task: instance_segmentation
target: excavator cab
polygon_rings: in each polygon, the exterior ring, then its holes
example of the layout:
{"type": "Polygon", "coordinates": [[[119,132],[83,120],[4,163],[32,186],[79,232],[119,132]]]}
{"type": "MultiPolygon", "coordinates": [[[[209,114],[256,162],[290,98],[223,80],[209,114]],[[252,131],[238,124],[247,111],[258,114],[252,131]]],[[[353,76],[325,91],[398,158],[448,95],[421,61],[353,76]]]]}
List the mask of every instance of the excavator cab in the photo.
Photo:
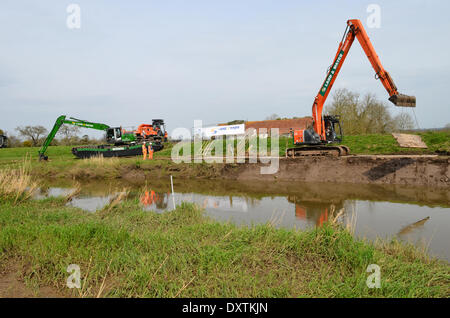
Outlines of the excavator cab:
{"type": "Polygon", "coordinates": [[[152,125],[155,131],[157,131],[159,136],[160,135],[163,136],[165,131],[165,127],[164,120],[160,119],[153,119],[152,121],[152,125]]]}
{"type": "Polygon", "coordinates": [[[122,141],[122,129],[119,127],[115,127],[107,129],[106,134],[106,140],[108,143],[115,144],[120,144],[122,141]]]}
{"type": "Polygon", "coordinates": [[[295,145],[315,145],[333,143],[338,143],[342,142],[342,131],[340,123],[340,115],[325,115],[323,118],[323,124],[325,131],[326,140],[321,140],[320,136],[316,133],[313,127],[307,129],[301,130],[291,130],[291,136],[293,136],[293,140],[295,145]]]}
{"type": "Polygon", "coordinates": [[[338,115],[327,115],[323,117],[326,139],[327,143],[338,143],[342,142],[342,131],[340,123],[340,116],[338,115]]]}

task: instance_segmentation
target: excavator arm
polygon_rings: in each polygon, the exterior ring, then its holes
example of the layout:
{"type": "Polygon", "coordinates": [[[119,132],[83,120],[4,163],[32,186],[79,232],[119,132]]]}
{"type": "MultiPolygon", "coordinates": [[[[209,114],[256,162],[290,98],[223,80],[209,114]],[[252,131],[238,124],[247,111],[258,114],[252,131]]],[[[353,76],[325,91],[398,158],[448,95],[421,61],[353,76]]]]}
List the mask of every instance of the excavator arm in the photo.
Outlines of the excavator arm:
{"type": "Polygon", "coordinates": [[[107,125],[100,123],[95,123],[77,119],[71,117],[67,120],[65,115],[61,115],[63,116],[58,117],[51,131],[45,140],[39,152],[39,160],[46,160],[49,158],[45,154],[48,147],[55,137],[60,128],[63,124],[67,124],[81,127],[88,128],[105,131],[111,127],[107,125]]]}
{"type": "Polygon", "coordinates": [[[339,45],[337,52],[326,78],[321,88],[314,101],[312,109],[314,124],[314,129],[322,141],[326,141],[326,129],[322,115],[324,104],[340,70],[355,39],[358,40],[376,73],[376,78],[379,79],[389,94],[389,100],[395,105],[401,107],[415,107],[417,99],[413,96],[404,95],[399,93],[396,86],[388,72],[384,69],[378,56],[360,20],[357,19],[347,20],[347,27],[343,38],[339,45]]]}
{"type": "Polygon", "coordinates": [[[376,77],[380,80],[390,96],[389,99],[394,105],[402,107],[416,107],[416,98],[413,96],[404,95],[399,93],[395,84],[390,75],[383,67],[379,58],[376,53],[368,36],[360,20],[354,19],[347,22],[351,30],[352,30],[359,42],[370,62],[376,73],[376,77]]]}

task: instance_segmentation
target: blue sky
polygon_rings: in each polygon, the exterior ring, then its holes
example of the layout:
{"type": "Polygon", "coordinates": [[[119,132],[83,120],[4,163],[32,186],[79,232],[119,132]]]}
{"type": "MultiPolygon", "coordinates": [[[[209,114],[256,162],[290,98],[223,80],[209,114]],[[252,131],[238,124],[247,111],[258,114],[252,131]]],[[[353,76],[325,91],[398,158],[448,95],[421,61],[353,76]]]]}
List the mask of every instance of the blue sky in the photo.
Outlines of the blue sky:
{"type": "MultiPolygon", "coordinates": [[[[0,4],[0,128],[12,133],[18,125],[43,125],[49,128],[60,114],[114,125],[133,126],[151,122],[151,118],[164,118],[170,131],[177,127],[191,128],[195,119],[211,124],[237,119],[260,120],[274,113],[284,117],[310,116],[312,103],[325,77],[327,68],[331,63],[349,18],[360,18],[366,26],[368,4],[376,3],[381,7],[381,28],[366,28],[384,66],[390,73],[402,93],[418,96],[416,114],[421,127],[440,127],[450,122],[449,102],[445,96],[448,90],[446,77],[450,70],[449,18],[450,1],[348,1],[188,0],[129,1],[97,0],[44,0],[38,1],[2,0],[0,4]],[[71,3],[78,3],[81,9],[81,29],[71,29],[66,27],[67,7],[71,3]]],[[[388,103],[386,90],[374,78],[374,72],[359,45],[356,41],[333,88],[345,87],[363,94],[370,92],[388,103]]],[[[403,111],[392,106],[393,114],[403,111]]],[[[412,114],[412,109],[403,110],[412,114]]]]}

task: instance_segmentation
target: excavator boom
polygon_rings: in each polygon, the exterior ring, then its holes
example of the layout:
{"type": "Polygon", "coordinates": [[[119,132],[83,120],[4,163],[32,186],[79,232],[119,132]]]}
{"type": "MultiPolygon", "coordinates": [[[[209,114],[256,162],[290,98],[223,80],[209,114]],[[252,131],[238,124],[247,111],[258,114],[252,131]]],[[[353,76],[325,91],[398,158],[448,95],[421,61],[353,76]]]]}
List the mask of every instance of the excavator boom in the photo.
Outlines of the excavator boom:
{"type": "Polygon", "coordinates": [[[47,160],[45,153],[48,147],[55,137],[60,128],[63,124],[67,124],[81,127],[104,131],[109,130],[110,126],[100,123],[95,123],[82,120],[73,118],[66,119],[66,115],[63,115],[58,117],[52,129],[47,137],[44,142],[39,152],[39,160],[47,160]]]}
{"type": "MultiPolygon", "coordinates": [[[[312,129],[299,130],[293,131],[294,144],[299,145],[306,145],[311,146],[302,149],[298,148],[287,149],[286,156],[293,156],[300,154],[304,149],[304,153],[316,151],[312,148],[318,149],[317,153],[325,153],[332,148],[326,146],[323,150],[318,148],[319,145],[340,142],[342,141],[342,135],[340,127],[339,116],[322,116],[323,108],[326,100],[355,39],[356,38],[362,47],[372,66],[375,71],[375,78],[379,79],[389,94],[389,100],[395,105],[401,107],[416,107],[416,97],[405,95],[399,93],[396,86],[389,73],[384,69],[378,56],[360,20],[355,19],[347,20],[347,27],[340,43],[332,64],[322,85],[313,103],[312,111],[314,124],[312,129]],[[340,133],[340,138],[337,133],[340,133]]],[[[335,149],[340,155],[349,153],[348,147],[340,146],[335,149]]]]}
{"type": "Polygon", "coordinates": [[[376,78],[379,79],[389,94],[389,100],[395,105],[401,107],[415,107],[417,98],[399,93],[395,84],[390,75],[384,68],[360,20],[356,19],[347,20],[347,27],[343,39],[339,45],[337,52],[332,65],[322,86],[318,94],[315,99],[313,106],[314,130],[320,135],[322,140],[326,140],[324,123],[322,117],[323,106],[344,62],[353,43],[356,38],[360,44],[369,60],[376,74],[376,78]]]}
{"type": "Polygon", "coordinates": [[[143,136],[133,131],[129,132],[124,131],[121,127],[110,127],[109,125],[82,120],[71,117],[67,119],[65,115],[58,117],[51,131],[45,140],[39,152],[39,160],[47,160],[48,158],[45,154],[48,147],[55,137],[60,128],[64,124],[104,131],[106,132],[106,141],[109,145],[104,145],[80,147],[71,149],[73,154],[80,158],[86,158],[99,155],[106,156],[125,156],[142,154],[142,144],[152,147],[155,152],[163,149],[163,142],[167,136],[166,132],[160,129],[164,126],[164,121],[160,119],[153,120],[153,125],[141,125],[140,128],[151,128],[152,134],[143,136]]]}
{"type": "Polygon", "coordinates": [[[358,40],[376,73],[376,77],[380,80],[390,96],[389,99],[394,105],[402,107],[416,107],[416,98],[413,96],[404,95],[399,93],[396,86],[389,73],[384,69],[378,56],[360,20],[353,19],[346,22],[358,40]]]}

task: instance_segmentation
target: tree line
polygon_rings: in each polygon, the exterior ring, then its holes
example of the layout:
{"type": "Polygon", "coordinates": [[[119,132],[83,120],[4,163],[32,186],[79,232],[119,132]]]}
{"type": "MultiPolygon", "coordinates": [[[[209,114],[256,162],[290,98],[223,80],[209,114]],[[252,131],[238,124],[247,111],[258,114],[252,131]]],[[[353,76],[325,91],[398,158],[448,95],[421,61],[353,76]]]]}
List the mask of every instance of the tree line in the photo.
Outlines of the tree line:
{"type": "MultiPolygon", "coordinates": [[[[349,135],[374,134],[384,134],[396,131],[409,130],[418,128],[415,123],[411,115],[405,111],[393,117],[386,103],[378,100],[375,95],[369,93],[361,97],[358,93],[345,89],[337,89],[333,95],[331,104],[325,105],[324,114],[339,115],[344,134],[349,135]]],[[[281,120],[290,118],[283,118],[275,113],[265,118],[265,120],[281,120]]],[[[446,128],[450,128],[450,124],[447,124],[446,128]]],[[[299,117],[292,117],[294,119],[299,117]]]]}
{"type": "MultiPolygon", "coordinates": [[[[15,129],[17,135],[8,134],[8,141],[9,147],[37,147],[43,144],[49,132],[46,128],[40,125],[32,126],[20,126],[15,129]]],[[[51,145],[75,145],[96,144],[103,143],[102,139],[98,139],[92,138],[87,135],[79,136],[80,128],[76,126],[72,126],[62,125],[57,134],[51,143],[51,145]]],[[[0,135],[5,135],[4,131],[0,129],[0,135]]]]}
{"type": "MultiPolygon", "coordinates": [[[[416,129],[417,127],[411,115],[407,112],[403,112],[395,116],[392,115],[386,103],[378,100],[374,94],[367,93],[362,97],[357,93],[344,88],[336,90],[333,96],[331,104],[325,106],[325,113],[341,116],[341,125],[346,135],[372,134],[384,134],[396,131],[416,129]]],[[[24,147],[41,146],[48,134],[48,130],[42,126],[21,126],[16,128],[18,136],[12,135],[8,136],[10,146],[15,147],[26,146],[24,147]]],[[[63,125],[58,132],[57,136],[50,145],[67,145],[90,144],[98,144],[103,142],[102,140],[92,139],[87,135],[79,137],[80,128],[76,126],[63,125]]],[[[265,119],[268,120],[279,120],[288,118],[282,118],[276,114],[272,114],[265,119]]],[[[235,120],[227,124],[239,124],[245,122],[242,120],[235,120]]],[[[445,129],[450,129],[450,123],[445,126],[445,129]]],[[[0,135],[4,134],[0,128],[0,135]]]]}
{"type": "Polygon", "coordinates": [[[332,104],[325,106],[325,112],[334,115],[340,115],[341,125],[346,135],[373,134],[384,134],[402,130],[409,130],[417,128],[412,116],[407,112],[403,112],[395,116],[392,115],[386,103],[378,100],[375,95],[369,93],[361,97],[358,93],[350,91],[346,89],[337,89],[333,95],[332,104]]]}

